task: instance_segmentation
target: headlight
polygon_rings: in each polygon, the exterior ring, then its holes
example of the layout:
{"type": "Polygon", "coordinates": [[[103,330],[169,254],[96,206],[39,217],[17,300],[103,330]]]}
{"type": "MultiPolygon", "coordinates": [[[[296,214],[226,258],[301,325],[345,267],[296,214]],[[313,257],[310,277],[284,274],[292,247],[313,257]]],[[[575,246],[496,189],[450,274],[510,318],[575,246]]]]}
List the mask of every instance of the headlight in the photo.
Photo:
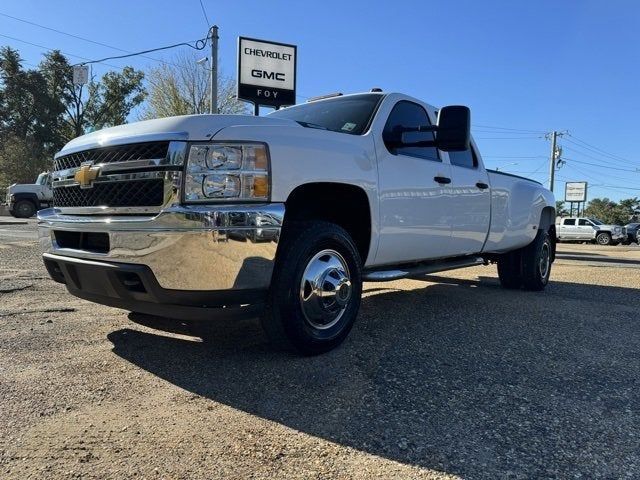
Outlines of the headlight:
{"type": "Polygon", "coordinates": [[[231,143],[192,144],[189,151],[185,177],[184,197],[186,201],[197,202],[205,202],[219,200],[269,200],[269,159],[266,145],[254,143],[239,144],[231,143]]]}

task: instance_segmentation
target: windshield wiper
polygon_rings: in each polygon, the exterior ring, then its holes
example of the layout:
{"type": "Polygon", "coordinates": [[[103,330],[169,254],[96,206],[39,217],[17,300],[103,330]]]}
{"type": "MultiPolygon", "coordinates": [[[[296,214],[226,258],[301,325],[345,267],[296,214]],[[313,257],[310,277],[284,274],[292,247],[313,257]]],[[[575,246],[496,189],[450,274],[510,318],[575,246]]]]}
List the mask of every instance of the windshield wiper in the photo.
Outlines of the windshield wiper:
{"type": "Polygon", "coordinates": [[[304,127],[320,129],[325,130],[329,130],[328,128],[321,125],[316,124],[308,122],[300,121],[295,121],[298,123],[302,126],[304,127]]]}

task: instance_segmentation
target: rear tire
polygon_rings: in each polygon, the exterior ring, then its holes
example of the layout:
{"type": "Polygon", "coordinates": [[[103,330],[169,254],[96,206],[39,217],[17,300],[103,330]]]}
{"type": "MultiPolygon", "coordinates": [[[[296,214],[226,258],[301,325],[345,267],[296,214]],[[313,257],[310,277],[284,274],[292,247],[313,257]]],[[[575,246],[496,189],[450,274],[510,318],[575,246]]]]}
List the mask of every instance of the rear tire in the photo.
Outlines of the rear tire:
{"type": "Polygon", "coordinates": [[[27,200],[19,200],[15,203],[13,213],[14,217],[19,218],[29,218],[33,216],[36,212],[36,206],[31,201],[27,200]]]}
{"type": "Polygon", "coordinates": [[[553,246],[549,233],[538,229],[535,239],[527,246],[518,250],[504,254],[498,259],[498,274],[502,287],[508,289],[518,289],[522,287],[527,290],[538,291],[543,290],[548,283],[550,274],[553,256],[553,246]]]}
{"type": "Polygon", "coordinates": [[[548,283],[551,270],[553,254],[553,246],[548,233],[542,230],[539,230],[533,242],[523,249],[522,254],[522,275],[523,285],[526,290],[539,291],[544,289],[548,283]]]}
{"type": "Polygon", "coordinates": [[[507,253],[502,255],[497,262],[497,266],[499,278],[502,287],[506,289],[519,289],[522,285],[521,262],[521,257],[520,250],[507,253]]]}
{"type": "Polygon", "coordinates": [[[338,346],[346,337],[353,325],[360,306],[362,288],[361,261],[358,251],[349,234],[339,226],[328,222],[317,221],[288,223],[279,247],[266,311],[262,318],[262,325],[272,343],[278,347],[299,352],[304,355],[314,355],[326,352],[338,346]]]}

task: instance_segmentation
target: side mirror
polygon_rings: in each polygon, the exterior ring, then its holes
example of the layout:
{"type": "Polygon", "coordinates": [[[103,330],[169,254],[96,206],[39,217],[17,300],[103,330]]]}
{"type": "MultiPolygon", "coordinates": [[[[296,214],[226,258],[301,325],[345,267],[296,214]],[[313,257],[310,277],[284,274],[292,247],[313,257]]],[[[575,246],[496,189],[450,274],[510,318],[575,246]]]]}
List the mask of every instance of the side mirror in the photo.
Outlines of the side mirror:
{"type": "Polygon", "coordinates": [[[436,136],[436,144],[439,149],[445,151],[464,151],[469,149],[470,141],[470,109],[465,106],[445,106],[440,109],[438,113],[436,136]]]}

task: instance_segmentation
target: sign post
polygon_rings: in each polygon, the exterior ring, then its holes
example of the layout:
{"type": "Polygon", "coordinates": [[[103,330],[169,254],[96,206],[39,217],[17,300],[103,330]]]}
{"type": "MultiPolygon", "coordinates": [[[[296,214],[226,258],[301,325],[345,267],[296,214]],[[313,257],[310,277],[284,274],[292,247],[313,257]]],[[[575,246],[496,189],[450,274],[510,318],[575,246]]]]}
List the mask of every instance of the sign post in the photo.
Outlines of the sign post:
{"type": "Polygon", "coordinates": [[[73,67],[73,85],[80,85],[88,83],[89,75],[89,67],[86,65],[77,65],[73,67]]]}
{"type": "Polygon", "coordinates": [[[565,202],[571,202],[569,203],[578,202],[578,210],[579,210],[581,202],[586,202],[587,194],[587,182],[566,182],[565,185],[565,202]]]}
{"type": "Polygon", "coordinates": [[[279,108],[283,106],[295,104],[296,94],[296,80],[297,46],[243,37],[238,38],[238,83],[237,98],[254,103],[254,114],[259,115],[259,105],[264,105],[279,108]]]}

